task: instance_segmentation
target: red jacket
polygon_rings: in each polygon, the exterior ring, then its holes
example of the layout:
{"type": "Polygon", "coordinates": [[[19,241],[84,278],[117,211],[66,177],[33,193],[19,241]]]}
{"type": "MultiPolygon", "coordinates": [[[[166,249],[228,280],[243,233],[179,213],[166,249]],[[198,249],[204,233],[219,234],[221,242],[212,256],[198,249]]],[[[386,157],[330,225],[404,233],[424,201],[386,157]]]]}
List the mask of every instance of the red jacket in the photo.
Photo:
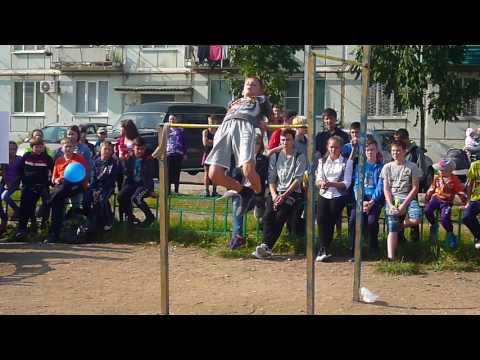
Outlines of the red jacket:
{"type": "MultiPolygon", "coordinates": [[[[63,156],[59,157],[55,162],[52,178],[52,182],[55,184],[55,179],[64,179],[64,172],[66,167],[71,163],[76,162],[81,163],[85,168],[87,174],[89,170],[88,163],[83,156],[73,152],[72,157],[69,161],[63,156]]],[[[85,179],[82,183],[82,187],[87,188],[88,184],[88,179],[86,176],[85,179]]]]}

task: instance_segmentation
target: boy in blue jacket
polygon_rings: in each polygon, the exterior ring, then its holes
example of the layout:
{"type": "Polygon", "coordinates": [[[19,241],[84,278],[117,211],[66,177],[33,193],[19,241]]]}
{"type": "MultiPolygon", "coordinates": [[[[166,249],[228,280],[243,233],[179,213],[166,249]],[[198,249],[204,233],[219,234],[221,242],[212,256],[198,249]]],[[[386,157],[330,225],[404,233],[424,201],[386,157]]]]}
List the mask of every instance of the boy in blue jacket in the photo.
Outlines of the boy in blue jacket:
{"type": "Polygon", "coordinates": [[[92,213],[92,205],[98,203],[100,208],[100,219],[96,219],[103,223],[104,223],[104,230],[107,231],[111,229],[113,224],[113,215],[110,208],[109,201],[110,196],[113,194],[116,182],[118,178],[122,173],[122,168],[118,160],[118,159],[113,158],[113,145],[108,141],[104,141],[100,147],[100,155],[94,162],[94,166],[92,170],[93,180],[89,186],[85,195],[84,208],[87,215],[98,216],[92,213]]]}
{"type": "MultiPolygon", "coordinates": [[[[367,224],[367,233],[371,256],[377,257],[379,253],[378,247],[379,217],[384,202],[383,187],[383,179],[379,176],[383,167],[383,163],[377,160],[377,152],[378,154],[377,142],[372,138],[368,138],[366,144],[365,153],[366,151],[366,157],[364,181],[363,208],[363,217],[362,222],[367,224]]],[[[355,233],[356,209],[354,206],[351,210],[349,222],[349,235],[352,246],[352,253],[354,248],[355,233]]],[[[355,199],[357,199],[358,185],[358,171],[354,172],[354,185],[355,199]]]]}

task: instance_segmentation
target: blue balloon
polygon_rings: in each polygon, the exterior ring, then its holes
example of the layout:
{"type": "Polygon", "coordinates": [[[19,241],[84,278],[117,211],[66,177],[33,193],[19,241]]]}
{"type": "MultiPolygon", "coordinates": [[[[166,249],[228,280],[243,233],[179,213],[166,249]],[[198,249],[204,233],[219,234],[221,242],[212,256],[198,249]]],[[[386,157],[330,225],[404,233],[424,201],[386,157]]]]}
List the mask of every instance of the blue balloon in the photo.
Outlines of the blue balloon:
{"type": "Polygon", "coordinates": [[[76,162],[75,162],[68,164],[65,169],[64,174],[64,179],[69,182],[72,183],[77,183],[81,182],[85,179],[86,173],[85,167],[80,163],[76,162]]]}

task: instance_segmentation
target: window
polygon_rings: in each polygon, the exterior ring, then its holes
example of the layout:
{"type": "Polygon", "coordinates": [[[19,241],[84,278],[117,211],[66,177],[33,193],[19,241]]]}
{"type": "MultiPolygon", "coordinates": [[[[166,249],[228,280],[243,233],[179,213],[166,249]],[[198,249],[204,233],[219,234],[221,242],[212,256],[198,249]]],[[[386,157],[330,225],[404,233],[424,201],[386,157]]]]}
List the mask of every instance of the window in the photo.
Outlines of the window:
{"type": "Polygon", "coordinates": [[[36,81],[26,81],[22,82],[14,82],[14,113],[44,113],[44,106],[45,98],[44,94],[40,92],[40,82],[36,81]]]}
{"type": "Polygon", "coordinates": [[[14,45],[13,47],[14,51],[41,51],[45,50],[45,45],[14,45]]]}
{"type": "Polygon", "coordinates": [[[76,81],[76,113],[104,113],[108,112],[108,81],[76,81]]]}
{"type": "Polygon", "coordinates": [[[159,50],[172,49],[176,49],[176,45],[142,45],[142,49],[145,50],[159,50]]]}
{"type": "Polygon", "coordinates": [[[294,111],[299,114],[303,113],[303,80],[293,80],[287,82],[287,90],[284,99],[284,106],[287,111],[294,111]]]}
{"type": "Polygon", "coordinates": [[[377,84],[370,86],[369,90],[368,101],[368,116],[389,117],[404,117],[407,115],[399,111],[395,108],[393,96],[388,97],[384,92],[385,86],[380,84],[377,84]]]}
{"type": "MultiPolygon", "coordinates": [[[[461,116],[480,116],[480,98],[472,99],[469,103],[464,106],[461,116]]],[[[478,79],[466,78],[462,78],[463,84],[464,84],[468,82],[475,83],[476,81],[477,85],[479,81],[478,79]]]]}

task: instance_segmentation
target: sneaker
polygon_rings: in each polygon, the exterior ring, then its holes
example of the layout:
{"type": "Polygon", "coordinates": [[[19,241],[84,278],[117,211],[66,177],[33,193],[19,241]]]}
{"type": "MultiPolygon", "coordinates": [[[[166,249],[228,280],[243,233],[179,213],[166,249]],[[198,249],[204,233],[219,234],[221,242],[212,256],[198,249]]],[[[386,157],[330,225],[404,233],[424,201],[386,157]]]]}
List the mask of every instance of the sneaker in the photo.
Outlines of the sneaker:
{"type": "Polygon", "coordinates": [[[430,243],[432,243],[433,244],[438,237],[439,225],[440,224],[436,223],[430,226],[430,232],[429,237],[430,243]]]}
{"type": "Polygon", "coordinates": [[[349,263],[354,263],[355,262],[355,258],[354,257],[350,257],[348,260],[349,263]]]}
{"type": "Polygon", "coordinates": [[[209,191],[205,191],[203,194],[204,197],[210,197],[210,192],[209,191]]]}
{"type": "Polygon", "coordinates": [[[261,245],[256,247],[256,250],[251,254],[255,257],[259,259],[263,259],[272,256],[272,251],[268,247],[266,244],[262,243],[261,245]]]}
{"type": "Polygon", "coordinates": [[[253,200],[254,202],[254,197],[255,193],[252,189],[248,187],[244,187],[244,188],[239,194],[241,198],[240,203],[240,205],[237,210],[236,215],[237,216],[243,216],[247,211],[251,204],[253,200]]]}
{"type": "Polygon", "coordinates": [[[132,218],[128,218],[127,222],[131,225],[138,225],[142,222],[139,219],[134,216],[130,217],[132,218]]]}
{"type": "Polygon", "coordinates": [[[449,247],[449,248],[453,250],[457,248],[457,240],[456,236],[453,233],[449,232],[451,233],[447,233],[447,238],[446,236],[447,243],[449,247]]]}
{"type": "Polygon", "coordinates": [[[218,197],[221,195],[215,190],[214,190],[211,195],[211,197],[218,197]]]}
{"type": "Polygon", "coordinates": [[[331,255],[327,253],[326,249],[321,249],[320,253],[319,254],[316,258],[316,261],[319,262],[326,262],[331,256],[331,255]]]}
{"type": "Polygon", "coordinates": [[[113,226],[111,225],[105,225],[104,227],[104,231],[110,231],[111,230],[113,226]]]}
{"type": "Polygon", "coordinates": [[[230,198],[235,197],[240,195],[236,192],[236,191],[230,190],[227,191],[217,200],[221,200],[230,198]]]}
{"type": "Polygon", "coordinates": [[[480,250],[480,240],[478,239],[474,239],[474,245],[475,249],[480,250]]]}
{"type": "Polygon", "coordinates": [[[236,249],[242,247],[246,245],[246,241],[245,238],[239,235],[237,235],[231,239],[228,245],[231,250],[236,249]]]}
{"type": "Polygon", "coordinates": [[[14,240],[16,241],[20,241],[24,239],[26,237],[27,233],[27,231],[23,230],[18,230],[14,236],[14,240]]]}

